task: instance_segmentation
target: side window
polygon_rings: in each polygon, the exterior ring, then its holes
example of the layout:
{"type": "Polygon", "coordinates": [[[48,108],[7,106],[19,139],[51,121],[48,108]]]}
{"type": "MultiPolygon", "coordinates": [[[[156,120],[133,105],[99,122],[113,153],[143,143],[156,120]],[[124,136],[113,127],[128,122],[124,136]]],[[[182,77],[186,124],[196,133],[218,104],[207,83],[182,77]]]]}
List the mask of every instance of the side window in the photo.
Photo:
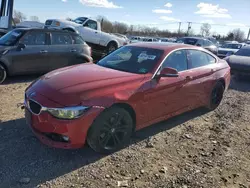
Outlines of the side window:
{"type": "Polygon", "coordinates": [[[97,30],[97,22],[92,20],[88,20],[84,25],[84,26],[92,29],[97,30]]]}
{"type": "Polygon", "coordinates": [[[204,41],[200,39],[200,40],[197,41],[196,45],[199,46],[204,46],[204,41]]]}
{"type": "Polygon", "coordinates": [[[207,40],[205,42],[205,46],[212,46],[213,44],[211,41],[207,40]]]}
{"type": "Polygon", "coordinates": [[[186,54],[186,50],[179,50],[177,51],[176,51],[170,54],[164,62],[162,66],[162,68],[164,68],[168,67],[176,69],[178,72],[183,71],[188,69],[188,66],[186,54]]]}
{"type": "Polygon", "coordinates": [[[83,39],[79,36],[75,35],[72,36],[73,40],[73,44],[84,44],[85,43],[83,39]]]}
{"type": "Polygon", "coordinates": [[[216,61],[216,59],[210,55],[204,52],[197,50],[188,50],[188,58],[190,61],[190,67],[189,67],[190,69],[195,68],[201,67],[204,66],[215,63],[216,61]]]}
{"type": "Polygon", "coordinates": [[[72,44],[72,40],[69,34],[60,33],[54,32],[52,32],[51,35],[51,44],[54,45],[65,45],[72,44]]]}
{"type": "Polygon", "coordinates": [[[149,39],[148,42],[152,42],[152,39],[149,39]]]}
{"type": "Polygon", "coordinates": [[[44,32],[33,31],[26,33],[22,39],[21,37],[20,43],[27,45],[27,46],[32,45],[45,45],[46,43],[46,33],[44,32]]]}

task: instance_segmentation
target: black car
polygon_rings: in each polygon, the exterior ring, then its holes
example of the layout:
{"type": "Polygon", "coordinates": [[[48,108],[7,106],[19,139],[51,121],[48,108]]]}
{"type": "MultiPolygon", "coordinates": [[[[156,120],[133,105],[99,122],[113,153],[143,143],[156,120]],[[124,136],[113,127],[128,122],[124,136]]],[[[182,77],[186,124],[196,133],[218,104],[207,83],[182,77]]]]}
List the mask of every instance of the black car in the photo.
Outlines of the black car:
{"type": "Polygon", "coordinates": [[[214,44],[209,40],[204,38],[198,37],[182,37],[184,38],[179,38],[177,41],[177,43],[182,43],[191,45],[200,46],[210,51],[216,55],[217,55],[218,51],[218,49],[216,45],[214,44]]]}
{"type": "Polygon", "coordinates": [[[228,63],[231,68],[231,73],[237,75],[235,76],[244,75],[250,75],[250,46],[243,46],[242,48],[237,51],[234,55],[229,56],[225,58],[224,58],[228,63]]]}
{"type": "Polygon", "coordinates": [[[58,30],[36,29],[28,28],[18,28],[20,29],[15,29],[7,33],[7,34],[0,38],[0,84],[5,80],[7,76],[30,74],[42,73],[46,73],[53,70],[67,66],[88,62],[90,62],[93,60],[91,56],[91,49],[83,40],[78,34],[71,32],[64,31],[58,30]]]}

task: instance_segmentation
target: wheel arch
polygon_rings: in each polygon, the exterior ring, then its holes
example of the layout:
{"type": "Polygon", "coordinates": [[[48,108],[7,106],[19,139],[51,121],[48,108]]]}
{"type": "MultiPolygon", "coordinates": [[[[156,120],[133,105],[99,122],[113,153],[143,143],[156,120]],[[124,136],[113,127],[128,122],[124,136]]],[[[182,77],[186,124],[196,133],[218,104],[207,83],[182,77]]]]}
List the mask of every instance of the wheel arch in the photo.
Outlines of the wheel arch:
{"type": "Polygon", "coordinates": [[[77,33],[77,32],[74,28],[70,27],[66,27],[61,30],[63,30],[68,31],[66,30],[73,32],[77,33]]]}
{"type": "Polygon", "coordinates": [[[117,48],[119,48],[119,44],[118,41],[112,40],[108,42],[107,45],[108,46],[113,43],[114,44],[115,44],[117,48]]]}
{"type": "Polygon", "coordinates": [[[110,107],[110,108],[115,106],[118,107],[122,108],[129,112],[129,114],[130,114],[133,121],[133,132],[136,128],[136,122],[137,124],[136,119],[136,115],[135,111],[132,106],[127,103],[116,103],[111,106],[110,107]]]}
{"type": "Polygon", "coordinates": [[[6,64],[2,61],[0,61],[0,65],[1,65],[5,68],[7,75],[8,77],[9,75],[9,70],[6,64]]]}
{"type": "Polygon", "coordinates": [[[225,79],[223,78],[221,78],[217,81],[223,84],[224,90],[226,86],[226,84],[225,79]]]}

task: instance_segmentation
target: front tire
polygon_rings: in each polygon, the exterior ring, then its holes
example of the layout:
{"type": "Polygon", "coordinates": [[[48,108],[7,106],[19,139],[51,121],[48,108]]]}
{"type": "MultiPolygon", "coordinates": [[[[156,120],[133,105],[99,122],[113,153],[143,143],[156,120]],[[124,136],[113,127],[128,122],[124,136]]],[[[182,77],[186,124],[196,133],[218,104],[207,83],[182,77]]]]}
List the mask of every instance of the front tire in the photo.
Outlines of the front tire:
{"type": "Polygon", "coordinates": [[[212,111],[216,109],[220,104],[223,98],[224,90],[225,90],[224,86],[222,82],[218,82],[218,84],[217,82],[213,89],[210,96],[210,100],[209,104],[208,109],[212,111]]]}
{"type": "Polygon", "coordinates": [[[7,72],[5,68],[1,65],[0,66],[0,84],[2,84],[5,80],[7,76],[7,72]]]}
{"type": "Polygon", "coordinates": [[[87,140],[88,143],[91,148],[95,151],[101,153],[111,153],[116,151],[120,149],[127,144],[130,139],[131,136],[133,131],[133,121],[129,112],[122,108],[118,107],[111,107],[111,108],[105,111],[101,114],[97,118],[93,123],[88,133],[87,140]]]}
{"type": "Polygon", "coordinates": [[[108,54],[114,51],[118,48],[117,44],[114,42],[110,42],[107,47],[107,52],[108,54]]]}

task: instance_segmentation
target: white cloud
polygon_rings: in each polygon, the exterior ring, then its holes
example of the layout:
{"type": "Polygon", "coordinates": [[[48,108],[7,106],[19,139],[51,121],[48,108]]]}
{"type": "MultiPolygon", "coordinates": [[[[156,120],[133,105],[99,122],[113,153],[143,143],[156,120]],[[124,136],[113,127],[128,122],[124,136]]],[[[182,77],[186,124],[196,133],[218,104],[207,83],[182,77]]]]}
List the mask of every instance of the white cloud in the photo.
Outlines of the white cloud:
{"type": "Polygon", "coordinates": [[[223,8],[220,8],[218,4],[216,5],[211,4],[207,3],[202,3],[204,2],[197,4],[197,8],[200,9],[194,13],[197,14],[199,14],[203,16],[203,17],[218,18],[231,18],[231,16],[232,15],[228,14],[228,10],[223,8]]]}
{"type": "Polygon", "coordinates": [[[229,26],[233,26],[244,27],[248,27],[244,24],[240,23],[229,23],[225,25],[229,26]]]}
{"type": "Polygon", "coordinates": [[[86,6],[95,7],[110,8],[123,8],[120,6],[116,5],[112,2],[107,0],[79,0],[80,3],[86,6]]]}
{"type": "Polygon", "coordinates": [[[212,24],[216,23],[212,20],[204,20],[202,21],[200,22],[202,23],[206,23],[212,24]]]}
{"type": "Polygon", "coordinates": [[[161,14],[161,13],[165,14],[169,14],[172,13],[172,10],[160,9],[155,9],[151,11],[154,13],[161,14]]]}
{"type": "Polygon", "coordinates": [[[171,3],[166,3],[164,6],[169,8],[173,6],[172,5],[171,3]]]}
{"type": "Polygon", "coordinates": [[[67,2],[67,0],[62,0],[62,2],[67,2]]]}
{"type": "Polygon", "coordinates": [[[174,22],[180,22],[180,20],[172,17],[162,16],[161,15],[160,19],[165,21],[174,22]]]}

